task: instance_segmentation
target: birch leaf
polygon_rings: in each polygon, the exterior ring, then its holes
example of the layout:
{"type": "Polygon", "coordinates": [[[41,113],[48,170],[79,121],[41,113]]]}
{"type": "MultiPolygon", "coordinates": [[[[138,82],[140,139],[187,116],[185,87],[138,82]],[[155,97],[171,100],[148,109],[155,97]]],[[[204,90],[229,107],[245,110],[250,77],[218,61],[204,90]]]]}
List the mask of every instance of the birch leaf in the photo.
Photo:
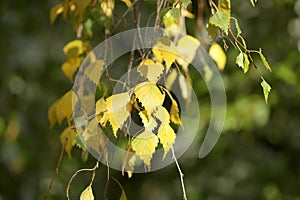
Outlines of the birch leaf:
{"type": "Polygon", "coordinates": [[[104,61],[102,60],[95,60],[97,61],[93,62],[86,67],[85,72],[85,76],[96,85],[98,85],[99,80],[104,66],[104,61]]]}
{"type": "Polygon", "coordinates": [[[80,65],[81,61],[79,57],[76,57],[69,59],[65,62],[63,64],[61,68],[66,77],[72,82],[73,80],[73,76],[75,72],[76,72],[80,65]]]}
{"type": "Polygon", "coordinates": [[[271,86],[263,79],[262,83],[261,81],[261,87],[262,85],[265,101],[267,104],[268,102],[268,100],[269,94],[271,90],[271,86]]]}
{"type": "Polygon", "coordinates": [[[94,200],[94,197],[91,185],[90,185],[81,193],[80,198],[80,200],[94,200]]]}
{"type": "Polygon", "coordinates": [[[64,145],[65,143],[65,150],[68,156],[71,157],[71,151],[73,147],[76,144],[74,143],[76,136],[77,138],[77,134],[75,130],[76,130],[75,127],[73,127],[67,128],[69,127],[65,128],[63,132],[61,133],[60,138],[61,144],[64,145]]]}
{"type": "Polygon", "coordinates": [[[146,78],[151,82],[157,82],[157,81],[160,77],[163,72],[164,68],[162,64],[158,62],[154,62],[154,61],[150,59],[145,59],[147,60],[142,61],[140,65],[138,66],[137,70],[141,75],[142,76],[146,78]]]}
{"type": "Polygon", "coordinates": [[[219,44],[215,43],[213,43],[210,48],[209,50],[209,54],[211,57],[216,63],[220,71],[224,70],[226,63],[227,58],[225,53],[221,46],[219,44]]]}
{"type": "Polygon", "coordinates": [[[70,42],[65,45],[63,49],[64,54],[67,55],[68,58],[73,58],[77,57],[83,53],[83,42],[80,40],[74,40],[70,42]]]}

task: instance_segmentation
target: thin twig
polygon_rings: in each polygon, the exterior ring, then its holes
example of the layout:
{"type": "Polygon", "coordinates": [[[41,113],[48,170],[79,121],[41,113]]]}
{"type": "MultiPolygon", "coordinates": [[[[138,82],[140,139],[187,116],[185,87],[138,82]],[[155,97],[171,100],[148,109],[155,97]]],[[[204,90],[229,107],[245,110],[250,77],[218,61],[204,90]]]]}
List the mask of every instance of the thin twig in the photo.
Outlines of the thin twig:
{"type": "Polygon", "coordinates": [[[172,155],[175,162],[180,176],[181,184],[183,192],[183,200],[187,200],[186,192],[183,177],[184,179],[184,174],[182,172],[178,162],[176,158],[173,146],[172,145],[171,152],[172,150],[172,155]]]}

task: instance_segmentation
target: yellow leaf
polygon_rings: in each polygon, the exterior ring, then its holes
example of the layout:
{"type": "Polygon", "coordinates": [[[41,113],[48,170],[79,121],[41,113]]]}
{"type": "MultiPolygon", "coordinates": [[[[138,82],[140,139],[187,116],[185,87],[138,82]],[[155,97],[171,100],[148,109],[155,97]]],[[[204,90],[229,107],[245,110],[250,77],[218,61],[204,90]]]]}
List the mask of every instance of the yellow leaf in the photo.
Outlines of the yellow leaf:
{"type": "Polygon", "coordinates": [[[143,82],[139,84],[134,88],[134,92],[136,96],[136,97],[148,113],[150,113],[152,107],[156,105],[162,105],[164,100],[165,94],[161,91],[159,89],[156,85],[155,83],[147,82],[143,82]]]}
{"type": "Polygon", "coordinates": [[[170,125],[168,124],[164,125],[166,126],[162,126],[162,124],[158,130],[158,134],[157,135],[160,141],[160,142],[163,146],[164,150],[164,153],[163,160],[171,148],[174,143],[175,143],[176,135],[174,131],[170,125]]]}
{"type": "Polygon", "coordinates": [[[177,77],[177,72],[176,70],[172,70],[168,76],[167,76],[166,80],[165,87],[170,90],[171,89],[173,84],[175,81],[177,77]]]}
{"type": "Polygon", "coordinates": [[[133,139],[131,144],[133,149],[137,155],[141,158],[148,168],[149,171],[150,169],[150,161],[152,157],[152,155],[155,151],[155,149],[158,144],[158,139],[156,135],[151,132],[147,131],[146,131],[144,132],[143,132],[135,138],[133,139]]]}
{"type": "Polygon", "coordinates": [[[70,127],[65,128],[63,132],[62,132],[60,136],[60,140],[63,146],[65,143],[65,150],[70,158],[71,156],[71,151],[74,145],[74,141],[77,136],[77,134],[75,130],[75,127],[70,127]]]}
{"type": "Polygon", "coordinates": [[[54,102],[51,106],[48,111],[48,117],[50,124],[50,128],[54,128],[53,127],[58,121],[57,114],[56,110],[57,110],[56,108],[58,104],[58,101],[54,102]]]}
{"type": "Polygon", "coordinates": [[[104,61],[102,60],[96,60],[96,61],[88,65],[85,70],[85,76],[96,85],[98,85],[99,80],[103,69],[104,63],[104,61]]]}
{"type": "Polygon", "coordinates": [[[96,102],[96,110],[95,114],[97,118],[97,119],[100,123],[101,124],[105,125],[106,123],[107,122],[102,120],[104,120],[103,116],[106,111],[107,111],[106,107],[106,103],[104,99],[102,98],[100,99],[96,102]]]}
{"type": "Polygon", "coordinates": [[[102,117],[99,122],[103,125],[105,125],[106,121],[109,121],[112,127],[115,138],[117,133],[118,129],[122,127],[124,123],[130,115],[129,108],[130,97],[128,93],[126,91],[125,93],[115,94],[107,98],[106,101],[105,105],[107,110],[102,117]]]}
{"type": "Polygon", "coordinates": [[[63,72],[66,76],[66,78],[67,76],[72,83],[73,80],[73,76],[75,72],[76,72],[80,65],[81,61],[79,57],[75,57],[70,59],[69,59],[65,62],[63,64],[61,68],[63,72]]]}
{"type": "Polygon", "coordinates": [[[164,17],[163,19],[163,23],[165,27],[165,31],[168,37],[177,36],[180,31],[180,27],[178,23],[178,20],[175,19],[173,15],[169,12],[167,12],[164,17]]]}
{"type": "Polygon", "coordinates": [[[153,132],[154,128],[158,125],[155,119],[150,115],[147,117],[143,112],[139,112],[139,115],[142,120],[143,125],[144,123],[145,131],[153,132]]]}
{"type": "Polygon", "coordinates": [[[170,111],[170,118],[173,123],[179,125],[181,125],[181,121],[179,115],[179,110],[177,102],[173,97],[169,91],[167,90],[165,90],[168,95],[170,98],[172,103],[170,111]]]}
{"type": "Polygon", "coordinates": [[[60,98],[56,107],[56,110],[57,120],[60,125],[62,121],[65,117],[66,118],[69,120],[71,119],[72,113],[72,92],[73,94],[72,90],[69,90],[64,96],[60,98]]]}
{"type": "Polygon", "coordinates": [[[130,0],[120,0],[125,3],[128,8],[131,7],[132,4],[130,0]]]}
{"type": "Polygon", "coordinates": [[[94,200],[94,197],[91,185],[90,185],[81,193],[80,198],[80,200],[94,200]]]}
{"type": "Polygon", "coordinates": [[[68,58],[73,58],[77,57],[83,53],[83,42],[80,40],[76,40],[72,41],[66,44],[63,49],[65,56],[66,54],[68,58]]]}
{"type": "Polygon", "coordinates": [[[162,37],[160,38],[159,38],[157,43],[152,49],[153,54],[154,54],[158,61],[158,62],[162,63],[162,61],[165,61],[166,67],[166,72],[168,72],[172,64],[176,59],[178,57],[176,48],[172,41],[168,38],[166,37],[162,37]]]}
{"type": "Polygon", "coordinates": [[[74,4],[76,9],[75,12],[77,16],[77,24],[81,23],[83,19],[84,13],[86,9],[92,2],[92,0],[74,0],[74,4]]]}
{"type": "Polygon", "coordinates": [[[114,0],[101,0],[101,8],[106,16],[109,17],[111,17],[114,9],[115,4],[114,0]]]}
{"type": "Polygon", "coordinates": [[[213,43],[209,50],[209,54],[211,57],[216,63],[220,71],[224,70],[226,63],[226,55],[224,51],[219,44],[215,43],[213,43]]]}
{"type": "Polygon", "coordinates": [[[200,44],[199,40],[189,35],[188,35],[181,37],[178,41],[177,46],[176,46],[180,56],[177,57],[176,60],[183,68],[186,72],[188,67],[188,66],[193,60],[196,54],[197,49],[199,48],[200,44]]]}
{"type": "Polygon", "coordinates": [[[142,76],[146,78],[151,82],[157,82],[157,81],[160,77],[163,72],[164,68],[162,64],[154,61],[150,59],[145,59],[147,60],[142,61],[138,67],[137,70],[141,75],[142,76]]]}
{"type": "Polygon", "coordinates": [[[59,4],[53,7],[50,11],[50,24],[53,24],[58,15],[60,15],[63,11],[64,9],[62,3],[59,4]]]}

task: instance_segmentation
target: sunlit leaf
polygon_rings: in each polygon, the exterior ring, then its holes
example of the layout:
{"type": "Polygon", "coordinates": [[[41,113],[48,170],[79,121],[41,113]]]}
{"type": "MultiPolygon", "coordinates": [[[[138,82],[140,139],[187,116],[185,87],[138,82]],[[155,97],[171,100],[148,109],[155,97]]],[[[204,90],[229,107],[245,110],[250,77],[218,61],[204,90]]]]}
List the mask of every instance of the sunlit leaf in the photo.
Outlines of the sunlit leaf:
{"type": "Polygon", "coordinates": [[[179,115],[179,108],[177,102],[173,97],[169,91],[167,90],[165,90],[171,100],[172,104],[171,105],[170,114],[170,118],[173,123],[179,125],[181,124],[181,121],[179,115]]]}
{"type": "Polygon", "coordinates": [[[271,90],[271,87],[262,77],[263,81],[261,83],[261,87],[262,85],[265,101],[267,104],[268,102],[268,100],[269,94],[271,90]]]}
{"type": "Polygon", "coordinates": [[[266,68],[267,69],[272,72],[272,70],[270,66],[262,52],[262,50],[260,47],[258,54],[259,52],[259,55],[263,63],[266,68]]]}
{"type": "Polygon", "coordinates": [[[59,14],[60,15],[63,11],[64,9],[62,3],[59,4],[53,7],[50,11],[50,24],[53,24],[59,14]]]}
{"type": "Polygon", "coordinates": [[[91,185],[90,185],[81,193],[80,198],[80,200],[94,200],[94,197],[91,185]]]}
{"type": "Polygon", "coordinates": [[[164,153],[163,160],[171,148],[174,143],[175,143],[176,135],[174,131],[170,125],[161,126],[163,125],[161,125],[158,131],[158,133],[157,135],[160,141],[160,142],[163,146],[164,150],[164,153]]]}
{"type": "Polygon", "coordinates": [[[154,54],[158,61],[159,62],[165,61],[166,67],[166,73],[169,70],[172,64],[176,59],[178,57],[177,54],[177,50],[175,46],[171,40],[169,38],[165,37],[160,37],[162,38],[159,38],[157,43],[152,49],[153,54],[154,54]]]}
{"type": "Polygon", "coordinates": [[[132,4],[130,0],[120,0],[125,3],[128,8],[131,7],[132,4]]]}
{"type": "Polygon", "coordinates": [[[145,131],[153,132],[154,128],[156,128],[158,124],[157,123],[155,119],[149,114],[149,116],[146,116],[143,112],[139,112],[139,115],[142,120],[143,125],[144,123],[145,131]]]}
{"type": "Polygon", "coordinates": [[[186,71],[189,64],[194,58],[196,54],[197,49],[199,48],[200,44],[199,40],[189,35],[185,35],[187,36],[184,36],[179,39],[176,47],[178,52],[180,56],[178,56],[176,57],[176,61],[182,66],[185,71],[186,71]]]}
{"type": "Polygon", "coordinates": [[[150,111],[153,106],[158,105],[162,105],[162,104],[164,100],[165,94],[161,91],[159,89],[156,85],[155,83],[147,82],[142,82],[135,87],[134,92],[136,96],[136,97],[142,105],[147,111],[150,111]]]}
{"type": "Polygon", "coordinates": [[[101,0],[101,8],[107,17],[112,17],[113,9],[114,11],[115,1],[113,0],[101,0]]]}
{"type": "Polygon", "coordinates": [[[176,70],[172,70],[168,76],[167,76],[166,80],[165,87],[170,90],[171,89],[173,84],[175,81],[177,77],[177,72],[176,70]]]}
{"type": "Polygon", "coordinates": [[[142,76],[146,78],[151,82],[157,82],[157,81],[160,77],[163,72],[164,68],[162,64],[158,62],[154,62],[154,61],[150,59],[145,59],[147,60],[142,61],[138,67],[137,70],[142,76]]]}
{"type": "Polygon", "coordinates": [[[226,33],[227,36],[228,34],[228,29],[230,22],[230,13],[226,12],[217,11],[217,12],[213,14],[214,15],[209,18],[209,23],[217,27],[218,27],[226,33]]]}
{"type": "Polygon", "coordinates": [[[99,80],[104,66],[104,61],[102,60],[96,60],[96,61],[88,65],[85,70],[85,73],[84,73],[86,77],[96,85],[98,85],[99,80]]]}
{"type": "Polygon", "coordinates": [[[235,24],[236,32],[237,30],[237,35],[235,36],[239,37],[241,35],[242,31],[241,30],[237,19],[233,18],[235,24]]]}
{"type": "Polygon", "coordinates": [[[168,37],[177,36],[180,31],[179,21],[172,16],[169,11],[170,9],[169,7],[167,10],[163,10],[161,15],[163,16],[163,21],[162,19],[165,28],[165,32],[168,37]],[[167,12],[164,12],[165,11],[167,12]]]}
{"type": "Polygon", "coordinates": [[[250,62],[246,53],[244,53],[240,52],[240,53],[236,58],[236,64],[240,67],[242,68],[244,73],[248,73],[247,72],[249,69],[250,62]]]}
{"type": "Polygon", "coordinates": [[[157,148],[158,142],[158,138],[155,134],[151,133],[153,132],[145,131],[132,140],[131,144],[132,148],[135,152],[145,164],[147,167],[149,171],[150,169],[150,163],[152,156],[152,155],[155,151],[156,146],[157,148]]]}
{"type": "Polygon", "coordinates": [[[170,14],[175,20],[176,21],[178,22],[179,21],[180,13],[180,8],[175,7],[173,8],[168,11],[170,14]]]}
{"type": "MultiPolygon", "coordinates": [[[[115,137],[117,137],[117,133],[118,129],[122,127],[127,118],[129,117],[130,113],[128,104],[130,100],[130,96],[126,91],[125,93],[115,94],[107,98],[105,104],[107,110],[102,117],[99,122],[103,125],[105,125],[106,121],[109,121],[110,123],[115,137]]],[[[101,107],[97,107],[96,109],[96,113],[100,112],[101,107]]],[[[97,101],[96,106],[98,103],[97,101]]]]}
{"type": "Polygon", "coordinates": [[[70,42],[65,45],[63,49],[64,53],[64,54],[68,56],[68,58],[73,58],[77,57],[83,53],[83,42],[80,40],[74,40],[70,42]]]}
{"type": "Polygon", "coordinates": [[[73,76],[75,72],[76,72],[80,65],[81,61],[82,60],[78,57],[74,57],[74,58],[69,59],[65,62],[63,64],[61,68],[63,72],[68,78],[72,83],[73,80],[73,76]]]}
{"type": "Polygon", "coordinates": [[[60,140],[63,146],[64,144],[65,146],[65,150],[69,157],[71,157],[71,151],[74,145],[75,145],[75,141],[74,143],[76,136],[77,138],[77,134],[75,130],[76,130],[75,127],[68,127],[66,128],[65,128],[63,132],[62,132],[60,136],[60,140]]]}
{"type": "Polygon", "coordinates": [[[230,13],[231,9],[230,0],[218,0],[218,10],[222,12],[229,13],[230,13]]]}
{"type": "Polygon", "coordinates": [[[211,57],[216,63],[220,71],[224,70],[226,63],[227,58],[225,53],[221,46],[219,44],[215,43],[213,43],[210,48],[209,50],[209,54],[211,57]]]}

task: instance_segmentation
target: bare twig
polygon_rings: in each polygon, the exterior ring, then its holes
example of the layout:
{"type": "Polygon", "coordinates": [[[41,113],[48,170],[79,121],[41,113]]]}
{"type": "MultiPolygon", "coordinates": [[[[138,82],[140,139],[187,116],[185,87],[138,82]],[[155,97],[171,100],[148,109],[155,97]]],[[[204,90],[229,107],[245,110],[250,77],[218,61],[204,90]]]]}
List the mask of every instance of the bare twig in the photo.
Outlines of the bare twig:
{"type": "Polygon", "coordinates": [[[172,150],[172,155],[175,162],[180,176],[181,184],[183,192],[183,200],[187,200],[186,192],[183,177],[184,179],[184,174],[182,172],[178,162],[176,158],[173,146],[172,145],[171,152],[172,150]]]}

